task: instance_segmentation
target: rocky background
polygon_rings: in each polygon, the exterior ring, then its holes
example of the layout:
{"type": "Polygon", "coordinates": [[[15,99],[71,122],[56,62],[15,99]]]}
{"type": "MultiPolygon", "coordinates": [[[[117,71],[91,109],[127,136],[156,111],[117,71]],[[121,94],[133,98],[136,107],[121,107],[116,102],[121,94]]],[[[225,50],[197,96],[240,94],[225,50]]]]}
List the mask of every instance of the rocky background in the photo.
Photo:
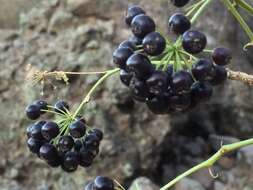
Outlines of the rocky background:
{"type": "MultiPolygon", "coordinates": [[[[80,169],[71,175],[64,173],[59,169],[51,169],[37,158],[29,153],[26,147],[26,139],[25,130],[29,122],[24,115],[24,107],[36,98],[42,97],[53,103],[60,98],[66,99],[74,109],[81,100],[83,95],[98,78],[97,76],[81,77],[70,77],[69,85],[55,80],[46,81],[44,87],[40,84],[31,87],[31,80],[26,78],[35,70],[98,71],[113,68],[112,59],[112,52],[118,43],[127,38],[130,32],[123,22],[124,11],[130,3],[137,3],[144,7],[154,18],[161,30],[166,31],[166,25],[167,17],[176,11],[167,0],[135,0],[131,1],[119,0],[45,0],[41,1],[21,0],[0,0],[0,108],[0,190],[73,190],[82,189],[86,181],[99,174],[110,176],[118,180],[126,187],[135,190],[131,183],[136,180],[142,189],[154,190],[168,182],[182,172],[209,157],[220,147],[220,143],[226,144],[253,136],[253,89],[238,82],[229,81],[216,89],[212,100],[189,113],[163,116],[156,116],[150,113],[144,105],[132,101],[127,90],[120,82],[117,76],[107,80],[97,93],[95,99],[90,103],[88,111],[85,115],[90,125],[102,128],[105,132],[105,139],[101,146],[101,152],[92,167],[86,170],[80,169]]],[[[202,170],[179,182],[174,189],[179,190],[253,190],[253,145],[221,159],[213,168],[214,174],[219,173],[219,178],[213,179],[207,170],[202,170]]],[[[207,33],[210,48],[219,45],[230,47],[233,52],[233,62],[229,68],[253,73],[253,49],[242,52],[242,46],[247,42],[247,38],[235,21],[224,8],[219,1],[214,1],[207,11],[202,15],[195,27],[207,33]]],[[[246,17],[252,29],[253,25],[253,17],[246,17]]]]}

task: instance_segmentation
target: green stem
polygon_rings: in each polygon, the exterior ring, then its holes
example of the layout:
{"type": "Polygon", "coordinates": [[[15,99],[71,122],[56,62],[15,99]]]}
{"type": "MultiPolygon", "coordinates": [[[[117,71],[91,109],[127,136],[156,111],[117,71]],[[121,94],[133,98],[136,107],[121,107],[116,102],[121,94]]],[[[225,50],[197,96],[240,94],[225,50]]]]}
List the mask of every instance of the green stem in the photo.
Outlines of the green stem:
{"type": "Polygon", "coordinates": [[[235,0],[235,1],[239,6],[245,10],[251,15],[253,15],[253,7],[245,1],[243,0],[235,0]]]}
{"type": "Polygon", "coordinates": [[[197,19],[202,13],[209,4],[209,2],[210,4],[212,0],[206,0],[201,6],[191,19],[191,23],[194,24],[197,19]]]}
{"type": "Polygon", "coordinates": [[[221,157],[227,153],[231,152],[240,148],[245,147],[251,145],[253,145],[253,138],[246,140],[231,144],[222,146],[219,151],[215,153],[212,157],[205,161],[193,167],[187,171],[180,175],[170,182],[161,188],[159,189],[162,190],[166,190],[170,188],[176,184],[179,181],[185,177],[201,169],[205,168],[209,168],[213,166],[213,164],[217,162],[221,157]]]}
{"type": "Polygon", "coordinates": [[[232,14],[237,20],[248,36],[251,42],[252,40],[253,42],[253,33],[247,24],[236,9],[230,1],[231,0],[222,0],[222,1],[224,4],[232,14]]]}
{"type": "Polygon", "coordinates": [[[205,0],[202,0],[193,5],[187,8],[186,13],[187,11],[186,16],[188,17],[189,16],[195,12],[196,12],[197,9],[199,9],[199,7],[203,4],[205,0]]]}
{"type": "Polygon", "coordinates": [[[119,72],[120,69],[116,68],[117,69],[108,70],[95,84],[90,90],[81,103],[75,112],[73,116],[75,118],[81,110],[84,105],[90,101],[91,96],[95,91],[100,84],[104,82],[107,78],[118,72],[119,72]]]}

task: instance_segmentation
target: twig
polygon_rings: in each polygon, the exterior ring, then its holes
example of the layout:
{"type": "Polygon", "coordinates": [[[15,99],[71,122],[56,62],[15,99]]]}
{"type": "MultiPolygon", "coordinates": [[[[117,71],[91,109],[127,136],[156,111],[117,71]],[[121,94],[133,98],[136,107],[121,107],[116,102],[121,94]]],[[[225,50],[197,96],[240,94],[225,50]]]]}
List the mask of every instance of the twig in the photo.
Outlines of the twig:
{"type": "Polygon", "coordinates": [[[238,71],[233,71],[229,69],[227,69],[228,79],[233,80],[239,81],[251,86],[253,85],[253,75],[250,75],[246,73],[238,71]]]}

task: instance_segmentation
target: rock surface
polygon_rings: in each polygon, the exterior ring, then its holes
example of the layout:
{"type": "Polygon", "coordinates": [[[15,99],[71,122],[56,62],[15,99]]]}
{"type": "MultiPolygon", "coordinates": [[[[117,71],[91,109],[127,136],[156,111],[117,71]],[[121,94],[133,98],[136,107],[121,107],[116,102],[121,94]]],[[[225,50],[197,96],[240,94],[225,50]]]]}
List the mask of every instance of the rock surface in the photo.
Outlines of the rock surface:
{"type": "MultiPolygon", "coordinates": [[[[137,177],[146,176],[159,185],[165,184],[179,174],[207,158],[217,150],[219,139],[213,137],[226,136],[230,139],[242,139],[252,137],[253,131],[252,125],[253,121],[252,113],[253,109],[253,89],[240,83],[228,81],[223,86],[216,88],[212,101],[186,114],[175,114],[163,116],[156,116],[150,113],[143,104],[133,103],[126,88],[121,84],[117,75],[111,78],[98,91],[89,106],[85,116],[90,125],[100,127],[105,133],[105,139],[101,145],[101,152],[92,167],[87,170],[81,169],[71,175],[63,173],[60,169],[51,169],[34,156],[29,153],[26,147],[25,129],[29,122],[24,115],[24,107],[36,98],[43,97],[53,104],[59,97],[67,100],[73,109],[78,106],[84,94],[98,78],[97,76],[77,77],[69,76],[69,85],[52,78],[45,81],[44,86],[37,84],[31,87],[31,75],[35,70],[94,71],[101,71],[113,67],[111,53],[118,43],[129,36],[130,32],[123,22],[124,11],[127,7],[127,1],[121,0],[111,0],[107,1],[97,0],[69,0],[65,2],[57,0],[44,0],[28,12],[24,13],[20,16],[20,29],[11,30],[12,25],[0,31],[0,60],[1,64],[0,77],[0,147],[1,151],[0,168],[0,189],[8,190],[39,189],[81,189],[86,181],[97,175],[104,175],[111,176],[127,186],[137,177]]],[[[219,2],[215,2],[201,18],[196,27],[207,33],[210,48],[218,45],[229,46],[233,52],[233,62],[231,68],[253,73],[252,62],[253,61],[252,50],[245,52],[241,51],[243,44],[247,43],[245,35],[219,2]]],[[[253,176],[249,168],[252,168],[251,151],[247,149],[242,151],[242,156],[232,157],[233,164],[226,160],[216,166],[215,171],[221,173],[218,181],[228,189],[246,189],[251,187],[253,183],[253,176]]],[[[153,16],[161,29],[165,31],[168,13],[170,15],[176,10],[167,1],[135,0],[131,3],[137,3],[143,6],[149,14],[153,16]]],[[[184,184],[194,184],[201,189],[219,188],[220,184],[216,184],[206,172],[185,179],[176,187],[187,188],[184,184]]],[[[253,26],[253,21],[249,19],[250,25],[253,26]]]]}

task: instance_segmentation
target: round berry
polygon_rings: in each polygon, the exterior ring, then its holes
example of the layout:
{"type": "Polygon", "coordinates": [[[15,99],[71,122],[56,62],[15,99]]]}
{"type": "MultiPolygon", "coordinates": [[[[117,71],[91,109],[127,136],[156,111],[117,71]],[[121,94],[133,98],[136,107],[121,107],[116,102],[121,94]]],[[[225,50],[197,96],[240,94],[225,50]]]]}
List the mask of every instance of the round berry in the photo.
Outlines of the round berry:
{"type": "Polygon", "coordinates": [[[182,7],[186,5],[189,1],[190,0],[171,0],[172,4],[177,7],[182,7]]]}
{"type": "Polygon", "coordinates": [[[171,109],[174,110],[178,111],[182,112],[180,111],[185,111],[191,104],[191,98],[190,94],[186,93],[185,94],[181,94],[172,96],[169,98],[169,104],[171,109]]]}
{"type": "Polygon", "coordinates": [[[38,106],[40,109],[40,113],[43,114],[46,112],[44,111],[48,109],[48,103],[46,101],[42,100],[37,100],[33,102],[33,104],[38,106]]]}
{"type": "Polygon", "coordinates": [[[74,122],[69,126],[69,132],[71,136],[75,138],[79,138],[84,136],[86,131],[86,127],[84,123],[79,120],[78,120],[74,122]]]}
{"type": "Polygon", "coordinates": [[[92,164],[93,160],[95,157],[95,155],[93,154],[94,153],[88,150],[84,147],[82,147],[79,152],[79,165],[81,165],[83,167],[88,167],[92,164]]]}
{"type": "Polygon", "coordinates": [[[140,46],[142,43],[143,39],[141,38],[139,38],[134,35],[133,35],[129,37],[128,41],[135,45],[135,47],[140,46]]]}
{"type": "Polygon", "coordinates": [[[62,162],[62,160],[60,156],[59,156],[54,160],[47,161],[47,164],[52,167],[55,168],[60,166],[62,162]]]}
{"type": "Polygon", "coordinates": [[[169,104],[168,100],[164,97],[163,96],[159,97],[160,96],[156,96],[152,98],[147,101],[146,103],[150,111],[151,111],[155,114],[164,114],[168,113],[169,109],[169,104]]]}
{"type": "Polygon", "coordinates": [[[67,172],[71,172],[75,171],[78,167],[79,161],[79,156],[77,152],[67,152],[64,157],[62,165],[62,169],[67,172]]]}
{"type": "Polygon", "coordinates": [[[55,110],[55,112],[63,114],[67,112],[68,109],[69,111],[69,106],[65,101],[61,100],[59,100],[59,102],[58,100],[54,106],[55,110]]]}
{"type": "Polygon", "coordinates": [[[99,146],[100,141],[97,135],[93,133],[91,133],[87,135],[85,139],[84,144],[87,149],[97,149],[99,146]]]}
{"type": "Polygon", "coordinates": [[[182,45],[185,51],[189,52],[187,53],[195,54],[199,53],[204,50],[205,46],[206,48],[207,41],[206,36],[202,33],[198,31],[190,30],[188,31],[186,31],[183,35],[183,40],[182,45]]]}
{"type": "Polygon", "coordinates": [[[226,81],[227,77],[227,73],[226,69],[222,66],[214,65],[214,70],[212,78],[209,82],[213,85],[217,85],[221,84],[226,81]]]}
{"type": "Polygon", "coordinates": [[[134,35],[140,38],[143,38],[148,34],[154,31],[155,31],[156,25],[155,27],[155,23],[152,18],[146,15],[142,14],[135,17],[134,18],[131,23],[131,28],[134,35]]]}
{"type": "Polygon", "coordinates": [[[119,46],[119,48],[128,48],[132,50],[132,51],[136,50],[136,48],[135,44],[134,44],[128,40],[124,40],[126,41],[121,42],[119,46]]]}
{"type": "Polygon", "coordinates": [[[154,71],[152,75],[146,80],[146,84],[148,88],[150,93],[157,95],[161,94],[167,90],[168,86],[168,74],[166,72],[157,70],[155,71],[154,71]]]}
{"type": "Polygon", "coordinates": [[[121,47],[117,49],[116,49],[113,54],[113,61],[115,65],[118,65],[116,66],[122,69],[125,69],[126,65],[126,62],[130,56],[134,53],[131,49],[125,47],[121,47]]]}
{"type": "Polygon", "coordinates": [[[95,134],[98,138],[100,142],[103,138],[103,133],[100,129],[94,128],[96,129],[92,129],[92,134],[95,134]]]}
{"type": "Polygon", "coordinates": [[[209,79],[211,76],[214,69],[213,70],[213,65],[211,61],[207,59],[206,59],[202,58],[204,59],[200,59],[193,65],[192,69],[192,73],[195,79],[199,81],[203,81],[209,79]]]}
{"type": "Polygon", "coordinates": [[[126,68],[127,72],[134,74],[137,78],[142,79],[146,79],[150,77],[154,70],[154,67],[149,60],[145,55],[139,53],[135,53],[128,59],[126,64],[127,66],[126,68]]]}
{"type": "Polygon", "coordinates": [[[43,138],[41,131],[42,127],[46,122],[47,121],[39,121],[35,123],[32,125],[30,136],[31,134],[31,138],[32,137],[38,140],[44,140],[44,136],[43,138]]]}
{"type": "Polygon", "coordinates": [[[32,104],[27,106],[25,112],[26,110],[26,114],[29,119],[34,120],[38,119],[39,118],[41,114],[40,107],[38,105],[32,104]]]}
{"type": "Polygon", "coordinates": [[[182,70],[183,71],[179,71],[173,74],[172,83],[172,87],[175,92],[178,93],[188,92],[189,91],[191,86],[193,83],[194,82],[192,77],[190,73],[186,71],[182,70]]]}
{"type": "Polygon", "coordinates": [[[42,126],[41,131],[42,135],[45,139],[49,141],[56,137],[57,137],[60,132],[59,127],[57,124],[58,123],[52,122],[47,122],[42,126]]]}
{"type": "Polygon", "coordinates": [[[68,135],[64,135],[66,136],[61,136],[58,142],[58,146],[60,151],[64,152],[69,151],[73,148],[75,142],[74,141],[72,137],[68,135]]]}
{"type": "Polygon", "coordinates": [[[26,134],[29,139],[31,136],[32,129],[34,124],[29,125],[26,129],[26,134]]]}
{"type": "Polygon", "coordinates": [[[94,187],[94,183],[95,182],[91,181],[89,182],[85,185],[84,190],[94,190],[93,187],[94,187]]]}
{"type": "Polygon", "coordinates": [[[94,181],[94,189],[97,190],[114,190],[114,185],[113,181],[109,178],[101,176],[97,176],[94,181]]]}
{"type": "Polygon", "coordinates": [[[137,6],[130,6],[127,11],[125,16],[125,20],[126,24],[130,26],[132,21],[134,17],[141,14],[145,14],[145,12],[141,7],[137,6]]]}
{"type": "Polygon", "coordinates": [[[148,92],[147,84],[146,86],[145,82],[139,80],[135,78],[133,79],[135,80],[132,80],[129,87],[130,87],[130,90],[132,95],[135,100],[140,101],[145,101],[150,95],[149,90],[148,92]]]}
{"type": "Polygon", "coordinates": [[[168,25],[169,29],[170,30],[174,32],[174,33],[179,35],[182,34],[191,28],[191,23],[187,17],[182,14],[178,13],[176,13],[174,14],[170,17],[168,25]]]}
{"type": "Polygon", "coordinates": [[[148,34],[147,34],[143,40],[142,45],[143,43],[143,48],[146,53],[152,56],[156,56],[161,54],[164,50],[166,46],[166,41],[165,39],[160,33],[156,32],[152,32],[148,34]]]}
{"type": "Polygon", "coordinates": [[[210,83],[206,82],[196,82],[192,85],[191,90],[191,94],[193,101],[198,102],[206,101],[210,99],[212,95],[213,90],[212,89],[212,85],[211,87],[210,83]]]}
{"type": "Polygon", "coordinates": [[[213,51],[212,56],[213,61],[218,65],[224,66],[225,65],[229,64],[229,63],[232,58],[232,53],[230,49],[222,47],[217,47],[219,48],[215,48],[213,51]]]}
{"type": "Polygon", "coordinates": [[[127,86],[129,86],[131,80],[133,76],[134,75],[122,69],[120,71],[120,78],[121,82],[127,86]]]}
{"type": "Polygon", "coordinates": [[[43,144],[43,142],[37,139],[31,137],[31,139],[30,137],[27,141],[27,145],[29,149],[32,153],[38,154],[40,149],[43,144]]]}
{"type": "Polygon", "coordinates": [[[57,150],[55,146],[51,144],[47,143],[41,146],[39,151],[40,157],[47,161],[54,161],[58,159],[59,157],[58,151],[57,150]]]}
{"type": "Polygon", "coordinates": [[[83,145],[82,141],[80,140],[76,140],[74,144],[74,150],[78,152],[79,152],[83,145]]]}

